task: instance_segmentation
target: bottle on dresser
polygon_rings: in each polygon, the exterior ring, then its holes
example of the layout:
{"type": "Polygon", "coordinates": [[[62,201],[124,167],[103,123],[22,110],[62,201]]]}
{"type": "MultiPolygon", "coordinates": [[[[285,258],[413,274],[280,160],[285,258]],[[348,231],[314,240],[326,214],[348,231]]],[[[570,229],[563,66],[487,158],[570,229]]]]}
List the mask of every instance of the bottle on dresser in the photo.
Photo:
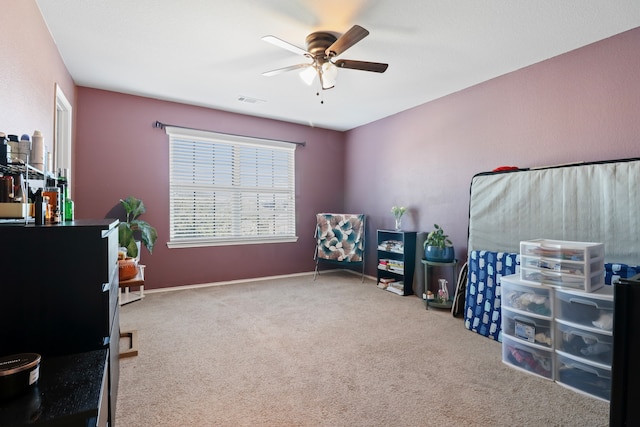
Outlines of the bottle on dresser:
{"type": "Polygon", "coordinates": [[[11,162],[11,147],[8,143],[9,141],[6,136],[5,132],[0,132],[0,164],[6,165],[11,162]]]}
{"type": "Polygon", "coordinates": [[[60,208],[61,196],[60,189],[57,184],[57,178],[53,177],[47,177],[46,181],[46,185],[43,192],[43,196],[48,199],[46,219],[46,223],[51,224],[55,224],[60,222],[60,208]]]}
{"type": "Polygon", "coordinates": [[[58,169],[58,187],[60,187],[61,193],[61,201],[60,206],[62,221],[73,221],[74,217],[74,203],[70,196],[70,184],[68,180],[68,169],[58,169]]]}

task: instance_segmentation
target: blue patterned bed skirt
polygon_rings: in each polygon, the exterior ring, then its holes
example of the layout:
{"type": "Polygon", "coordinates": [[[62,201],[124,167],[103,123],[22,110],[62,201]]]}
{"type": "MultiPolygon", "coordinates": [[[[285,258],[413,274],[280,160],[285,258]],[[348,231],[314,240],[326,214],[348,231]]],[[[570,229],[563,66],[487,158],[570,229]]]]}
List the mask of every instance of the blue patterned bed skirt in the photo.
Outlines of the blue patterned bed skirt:
{"type": "MultiPolygon", "coordinates": [[[[501,277],[518,273],[520,263],[519,254],[514,253],[483,251],[473,251],[469,254],[468,265],[468,275],[465,299],[464,322],[466,328],[472,331],[497,341],[502,341],[501,326],[501,288],[500,283],[501,277]]],[[[610,285],[617,282],[621,278],[628,278],[640,273],[640,266],[631,266],[626,264],[610,263],[605,263],[605,284],[610,285]]]]}
{"type": "Polygon", "coordinates": [[[473,251],[469,254],[468,265],[468,276],[465,300],[464,322],[467,329],[498,341],[502,341],[501,326],[501,296],[500,281],[501,277],[519,272],[519,254],[513,253],[482,251],[473,251]]]}
{"type": "Polygon", "coordinates": [[[640,266],[632,266],[624,264],[610,263],[605,263],[605,284],[609,285],[614,284],[621,278],[629,278],[636,275],[640,273],[640,266]]]}

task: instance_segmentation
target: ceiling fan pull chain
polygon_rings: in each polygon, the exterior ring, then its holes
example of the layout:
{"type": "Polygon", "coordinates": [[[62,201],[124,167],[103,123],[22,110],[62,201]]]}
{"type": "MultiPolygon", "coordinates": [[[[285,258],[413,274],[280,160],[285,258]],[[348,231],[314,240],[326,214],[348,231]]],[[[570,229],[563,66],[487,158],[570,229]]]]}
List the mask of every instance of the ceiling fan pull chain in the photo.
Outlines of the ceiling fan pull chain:
{"type": "MultiPolygon", "coordinates": [[[[317,88],[316,96],[319,96],[320,98],[320,104],[324,104],[324,90],[322,90],[322,85],[321,81],[318,81],[317,86],[318,84],[318,90],[317,88]]],[[[318,80],[320,80],[319,78],[318,80]]]]}

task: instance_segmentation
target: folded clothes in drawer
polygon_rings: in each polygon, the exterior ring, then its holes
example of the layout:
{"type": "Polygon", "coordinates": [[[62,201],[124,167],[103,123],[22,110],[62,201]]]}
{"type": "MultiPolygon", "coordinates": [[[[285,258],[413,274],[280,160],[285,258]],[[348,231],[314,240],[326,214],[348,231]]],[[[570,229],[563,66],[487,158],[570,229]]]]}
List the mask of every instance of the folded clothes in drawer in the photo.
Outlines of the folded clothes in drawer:
{"type": "Polygon", "coordinates": [[[554,359],[552,350],[536,348],[531,345],[517,341],[506,336],[503,336],[502,349],[503,362],[514,367],[540,376],[549,379],[553,379],[554,371],[554,359]]]}
{"type": "Polygon", "coordinates": [[[563,322],[574,324],[578,326],[598,330],[607,331],[612,331],[613,327],[613,294],[611,286],[606,286],[597,291],[589,293],[556,289],[555,296],[555,317],[563,322]]]}
{"type": "Polygon", "coordinates": [[[603,269],[594,272],[587,276],[579,275],[574,275],[543,270],[526,268],[522,267],[520,271],[522,280],[533,283],[537,283],[549,286],[561,287],[580,290],[586,292],[591,292],[604,286],[604,278],[603,269]]]}
{"type": "Polygon", "coordinates": [[[612,361],[613,343],[613,337],[611,333],[601,333],[583,329],[556,321],[555,328],[556,328],[555,341],[556,349],[574,356],[585,359],[589,361],[607,365],[611,365],[612,361]]]}
{"type": "Polygon", "coordinates": [[[556,381],[573,389],[604,400],[609,400],[611,392],[611,369],[607,367],[600,365],[584,363],[564,354],[557,353],[556,364],[557,368],[556,381]]]}
{"type": "Polygon", "coordinates": [[[547,287],[540,285],[534,285],[522,283],[518,274],[503,276],[501,280],[502,294],[502,306],[508,308],[535,315],[550,317],[553,315],[553,311],[552,296],[553,288],[547,287]]]}

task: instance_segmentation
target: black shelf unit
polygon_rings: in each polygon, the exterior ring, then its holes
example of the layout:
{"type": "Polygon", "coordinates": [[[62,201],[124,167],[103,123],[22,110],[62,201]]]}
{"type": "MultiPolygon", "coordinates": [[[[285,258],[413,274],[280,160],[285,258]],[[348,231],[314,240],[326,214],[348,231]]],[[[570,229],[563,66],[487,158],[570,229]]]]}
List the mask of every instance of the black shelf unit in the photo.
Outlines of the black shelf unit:
{"type": "Polygon", "coordinates": [[[39,170],[28,164],[20,163],[0,163],[0,173],[5,175],[26,174],[25,178],[29,180],[35,179],[40,180],[45,179],[48,175],[43,171],[39,170]]]}
{"type": "MultiPolygon", "coordinates": [[[[120,331],[119,324],[117,251],[118,247],[118,220],[99,219],[95,220],[80,220],[50,225],[13,224],[0,226],[0,239],[11,252],[0,258],[0,269],[3,273],[0,285],[0,350],[0,356],[32,352],[42,355],[42,367],[40,380],[44,384],[54,379],[45,367],[55,359],[104,349],[106,363],[95,368],[104,379],[105,389],[100,395],[104,398],[99,418],[107,421],[101,425],[114,426],[119,376],[119,347],[120,331]]],[[[52,420],[41,425],[71,425],[52,420]]],[[[0,409],[8,410],[5,402],[0,402],[0,409]]],[[[55,405],[67,405],[62,400],[55,405]]]]}
{"type": "Polygon", "coordinates": [[[416,245],[417,232],[413,231],[391,230],[377,230],[377,284],[382,279],[393,279],[396,281],[403,281],[404,285],[404,296],[413,295],[413,281],[415,269],[416,245]],[[390,267],[386,264],[385,269],[381,268],[383,260],[390,260],[395,264],[401,265],[399,267],[390,267]],[[385,245],[386,242],[398,242],[398,245],[385,245]]]}

